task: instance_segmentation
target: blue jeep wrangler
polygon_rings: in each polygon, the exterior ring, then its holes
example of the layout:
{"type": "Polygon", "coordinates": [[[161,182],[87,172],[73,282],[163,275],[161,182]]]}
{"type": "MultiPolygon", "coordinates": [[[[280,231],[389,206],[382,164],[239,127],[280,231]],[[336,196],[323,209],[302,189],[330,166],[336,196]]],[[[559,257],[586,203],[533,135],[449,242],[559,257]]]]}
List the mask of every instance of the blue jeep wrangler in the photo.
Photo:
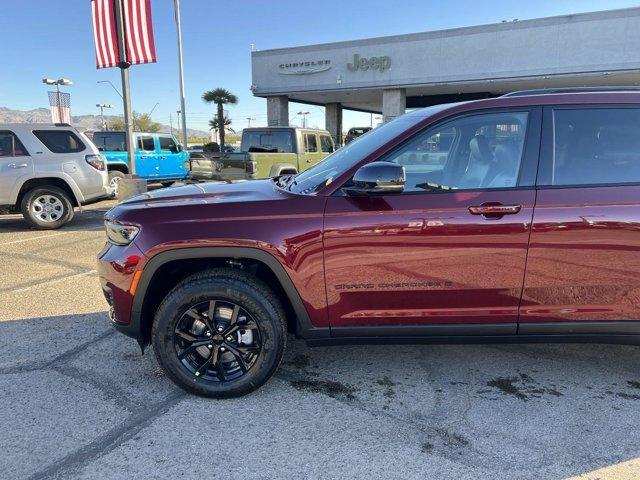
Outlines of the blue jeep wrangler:
{"type": "MultiPolygon", "coordinates": [[[[150,182],[158,182],[169,187],[174,181],[186,179],[189,172],[188,165],[189,155],[171,134],[157,133],[134,132],[136,172],[137,176],[150,182]]],[[[102,131],[93,133],[93,141],[106,159],[110,185],[116,193],[118,182],[129,172],[125,136],[125,132],[119,131],[102,131]]]]}

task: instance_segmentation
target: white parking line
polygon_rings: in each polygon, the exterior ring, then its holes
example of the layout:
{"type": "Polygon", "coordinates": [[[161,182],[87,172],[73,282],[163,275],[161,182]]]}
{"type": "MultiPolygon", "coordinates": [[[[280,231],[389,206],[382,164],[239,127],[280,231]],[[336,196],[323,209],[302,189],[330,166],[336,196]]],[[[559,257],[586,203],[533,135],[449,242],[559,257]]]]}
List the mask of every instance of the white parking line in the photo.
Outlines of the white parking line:
{"type": "Polygon", "coordinates": [[[80,233],[84,231],[98,231],[103,229],[103,227],[99,227],[97,228],[85,229],[80,231],[78,230],[62,232],[55,233],[50,235],[41,235],[39,236],[16,240],[0,243],[0,246],[4,246],[9,245],[35,240],[46,238],[52,238],[57,236],[69,234],[74,233],[80,233]]]}
{"type": "Polygon", "coordinates": [[[85,276],[97,273],[97,270],[90,270],[92,271],[83,272],[63,277],[54,279],[53,280],[45,281],[32,285],[11,291],[11,293],[18,293],[22,292],[27,291],[34,288],[56,283],[79,277],[85,276]]]}

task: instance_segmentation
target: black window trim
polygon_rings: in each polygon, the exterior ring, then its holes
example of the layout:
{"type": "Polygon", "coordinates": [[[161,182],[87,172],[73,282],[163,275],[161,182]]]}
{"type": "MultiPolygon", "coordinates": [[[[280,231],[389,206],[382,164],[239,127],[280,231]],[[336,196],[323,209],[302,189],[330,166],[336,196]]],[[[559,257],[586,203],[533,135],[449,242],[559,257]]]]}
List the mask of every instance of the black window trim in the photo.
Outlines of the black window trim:
{"type": "Polygon", "coordinates": [[[640,186],[640,181],[636,182],[603,183],[591,184],[557,185],[540,184],[541,178],[553,168],[552,163],[554,143],[553,120],[553,114],[554,110],[573,110],[596,109],[636,109],[640,110],[640,104],[624,103],[623,104],[613,103],[604,104],[600,103],[595,104],[587,103],[582,104],[559,104],[545,105],[543,111],[542,131],[540,151],[539,172],[536,182],[536,190],[542,190],[596,188],[616,187],[625,186],[640,186]]]}
{"type": "Polygon", "coordinates": [[[24,154],[26,155],[15,155],[15,143],[14,145],[14,149],[13,153],[14,153],[11,157],[7,156],[0,156],[0,158],[13,158],[30,157],[31,155],[28,150],[24,145],[24,144],[17,134],[13,131],[7,129],[5,130],[0,130],[0,134],[9,134],[13,136],[20,144],[26,153],[24,154]]]}
{"type": "MultiPolygon", "coordinates": [[[[380,196],[391,195],[421,195],[448,194],[462,192],[480,192],[532,190],[536,188],[541,148],[541,138],[543,110],[541,106],[515,106],[511,107],[504,107],[481,109],[450,115],[424,127],[397,145],[372,159],[368,163],[382,160],[387,157],[392,155],[419,135],[440,127],[444,124],[454,120],[473,116],[497,113],[511,113],[524,112],[528,113],[528,121],[518,179],[514,187],[505,187],[458,189],[443,191],[433,190],[401,192],[393,194],[384,194],[380,196]]],[[[341,189],[351,180],[342,184],[331,196],[345,196],[341,189]]]]}
{"type": "Polygon", "coordinates": [[[86,150],[87,148],[84,141],[76,134],[76,132],[70,129],[50,128],[31,129],[32,133],[37,140],[50,152],[59,155],[80,153],[86,150]],[[36,132],[66,132],[73,136],[82,147],[80,150],[76,150],[69,152],[53,152],[38,136],[36,132]]]}

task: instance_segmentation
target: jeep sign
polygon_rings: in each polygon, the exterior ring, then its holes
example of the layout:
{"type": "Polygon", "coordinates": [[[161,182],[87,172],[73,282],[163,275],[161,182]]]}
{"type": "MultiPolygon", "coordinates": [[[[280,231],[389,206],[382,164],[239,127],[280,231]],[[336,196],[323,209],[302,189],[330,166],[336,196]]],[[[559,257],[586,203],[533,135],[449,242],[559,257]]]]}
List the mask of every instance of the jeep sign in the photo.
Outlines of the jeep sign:
{"type": "Polygon", "coordinates": [[[348,64],[347,67],[349,71],[355,72],[359,70],[365,71],[370,69],[375,70],[384,71],[390,68],[391,61],[389,56],[383,56],[367,58],[362,57],[358,54],[354,54],[353,62],[348,64]]]}

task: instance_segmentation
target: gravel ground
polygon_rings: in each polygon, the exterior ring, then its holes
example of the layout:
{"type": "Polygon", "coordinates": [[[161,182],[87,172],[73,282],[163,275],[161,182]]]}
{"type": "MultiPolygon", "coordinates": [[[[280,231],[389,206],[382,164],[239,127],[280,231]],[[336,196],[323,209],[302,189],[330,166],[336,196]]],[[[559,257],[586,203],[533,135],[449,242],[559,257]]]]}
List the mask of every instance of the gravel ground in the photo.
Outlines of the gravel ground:
{"type": "Polygon", "coordinates": [[[141,357],[136,342],[117,333],[110,327],[95,271],[95,256],[105,241],[100,222],[109,203],[93,205],[62,230],[51,232],[30,230],[19,216],[0,216],[0,453],[0,475],[3,479],[206,478],[289,478],[564,479],[640,479],[640,348],[602,345],[362,346],[308,349],[304,342],[291,338],[283,366],[262,389],[244,398],[220,401],[206,400],[185,394],[165,378],[150,351],[141,357]]]}

